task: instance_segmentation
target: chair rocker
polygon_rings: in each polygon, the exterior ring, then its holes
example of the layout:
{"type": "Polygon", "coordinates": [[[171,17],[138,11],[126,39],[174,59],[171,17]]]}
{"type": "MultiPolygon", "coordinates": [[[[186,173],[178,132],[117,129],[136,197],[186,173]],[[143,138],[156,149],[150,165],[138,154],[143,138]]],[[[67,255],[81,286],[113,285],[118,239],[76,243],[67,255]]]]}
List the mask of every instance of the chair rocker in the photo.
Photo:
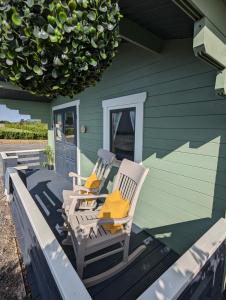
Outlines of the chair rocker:
{"type": "MultiPolygon", "coordinates": [[[[103,149],[99,149],[97,153],[98,159],[96,163],[92,172],[96,174],[97,177],[100,182],[99,188],[87,188],[82,185],[79,185],[76,183],[79,178],[81,182],[85,182],[89,177],[83,177],[73,172],[69,172],[69,177],[73,177],[73,190],[63,190],[63,202],[62,209],[58,210],[58,212],[61,212],[64,218],[67,219],[68,214],[71,203],[72,203],[73,197],[82,194],[90,195],[91,194],[98,195],[104,185],[105,181],[109,174],[114,162],[115,158],[115,154],[103,149]]],[[[96,200],[94,199],[86,202],[87,197],[77,202],[75,209],[86,210],[93,210],[96,206],[96,200]]],[[[91,199],[93,198],[88,198],[91,199]]]]}
{"type": "Polygon", "coordinates": [[[104,218],[98,219],[98,210],[94,211],[74,211],[77,201],[88,197],[105,198],[109,195],[104,194],[95,196],[91,195],[87,196],[79,195],[73,199],[73,202],[70,208],[68,220],[69,226],[69,234],[76,258],[77,272],[82,280],[83,276],[84,268],[89,264],[114,254],[121,252],[123,252],[123,257],[122,262],[110,269],[100,274],[83,280],[84,284],[87,286],[91,286],[103,281],[124,269],[142,253],[146,249],[145,245],[141,245],[133,252],[129,256],[129,244],[133,218],[136,205],[143,183],[148,173],[148,169],[134,162],[124,159],[121,164],[114,182],[113,191],[119,190],[123,198],[129,200],[129,211],[127,217],[119,219],[106,219],[104,218]],[[104,228],[104,224],[118,224],[122,225],[122,229],[114,234],[104,228]],[[95,256],[95,253],[108,247],[115,245],[119,247],[111,251],[108,251],[103,254],[95,256]],[[92,254],[92,259],[86,259],[86,256],[92,254]]]}

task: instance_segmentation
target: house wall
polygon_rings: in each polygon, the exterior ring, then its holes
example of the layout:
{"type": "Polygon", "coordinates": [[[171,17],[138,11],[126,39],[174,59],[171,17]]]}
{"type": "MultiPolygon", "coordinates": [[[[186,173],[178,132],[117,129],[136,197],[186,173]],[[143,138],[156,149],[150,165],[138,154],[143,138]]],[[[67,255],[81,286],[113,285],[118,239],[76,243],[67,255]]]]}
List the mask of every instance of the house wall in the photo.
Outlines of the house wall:
{"type": "Polygon", "coordinates": [[[48,133],[48,140],[53,142],[53,134],[51,128],[51,107],[50,103],[46,103],[30,101],[10,100],[1,99],[0,97],[0,105],[2,104],[7,106],[7,108],[14,110],[18,110],[20,114],[27,115],[31,116],[32,119],[40,119],[43,123],[47,123],[49,128],[48,133]]]}
{"type": "Polygon", "coordinates": [[[6,99],[8,100],[2,99],[0,97],[0,104],[6,105],[7,107],[8,108],[14,110],[18,110],[20,114],[26,115],[30,115],[32,119],[40,119],[45,123],[51,124],[51,112],[50,114],[51,108],[50,103],[46,103],[30,101],[10,100],[6,99]]]}
{"type": "MultiPolygon", "coordinates": [[[[149,94],[144,107],[144,133],[143,164],[151,170],[144,186],[137,207],[135,215],[135,222],[138,227],[145,228],[176,251],[182,253],[220,217],[225,215],[226,195],[226,99],[215,96],[214,87],[216,71],[196,58],[192,50],[192,39],[166,42],[164,50],[160,55],[155,55],[130,44],[122,44],[113,65],[105,72],[103,80],[94,87],[88,89],[74,99],[81,99],[80,110],[80,125],[87,125],[87,133],[80,135],[81,163],[81,174],[88,175],[96,159],[96,152],[103,144],[103,121],[102,100],[145,91],[149,94]]],[[[53,106],[71,100],[63,98],[59,98],[52,103],[53,106]]]]}

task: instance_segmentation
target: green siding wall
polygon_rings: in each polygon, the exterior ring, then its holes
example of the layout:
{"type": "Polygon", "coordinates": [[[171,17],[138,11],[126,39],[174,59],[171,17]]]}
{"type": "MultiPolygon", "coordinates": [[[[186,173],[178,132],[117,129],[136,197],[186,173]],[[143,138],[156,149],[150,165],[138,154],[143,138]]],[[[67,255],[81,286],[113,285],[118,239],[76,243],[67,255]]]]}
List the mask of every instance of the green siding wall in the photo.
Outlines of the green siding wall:
{"type": "MultiPolygon", "coordinates": [[[[81,170],[84,175],[89,173],[96,159],[96,153],[103,143],[103,135],[102,100],[140,92],[147,91],[148,98],[145,104],[144,121],[144,137],[143,160],[144,165],[150,168],[150,173],[144,185],[135,214],[135,223],[140,227],[145,228],[172,248],[181,254],[220,217],[225,215],[226,195],[226,99],[214,96],[214,84],[216,71],[194,57],[192,49],[192,40],[168,41],[161,55],[154,55],[129,44],[122,44],[118,55],[113,64],[106,72],[101,82],[94,87],[90,88],[74,99],[81,99],[80,112],[80,125],[86,125],[88,130],[86,134],[80,134],[81,152],[81,170]]],[[[71,100],[60,98],[51,103],[55,105],[71,100]]]]}
{"type": "Polygon", "coordinates": [[[0,99],[0,104],[6,105],[9,109],[15,110],[19,110],[19,114],[29,115],[34,119],[41,119],[43,123],[44,122],[49,124],[50,126],[51,120],[51,112],[50,114],[51,105],[48,103],[37,102],[31,101],[10,100],[0,99]]]}

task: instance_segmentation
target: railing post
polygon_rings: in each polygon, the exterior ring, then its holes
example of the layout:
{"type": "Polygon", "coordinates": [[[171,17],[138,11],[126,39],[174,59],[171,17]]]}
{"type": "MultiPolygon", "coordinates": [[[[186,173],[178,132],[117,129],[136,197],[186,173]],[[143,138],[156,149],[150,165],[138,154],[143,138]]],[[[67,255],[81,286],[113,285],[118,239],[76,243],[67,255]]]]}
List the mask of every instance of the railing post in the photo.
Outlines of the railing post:
{"type": "Polygon", "coordinates": [[[46,162],[46,156],[44,152],[44,151],[40,152],[39,154],[40,166],[43,167],[44,165],[45,160],[46,162]]]}
{"type": "Polygon", "coordinates": [[[17,162],[18,156],[16,155],[12,156],[8,156],[6,152],[1,152],[0,155],[2,161],[3,175],[3,182],[5,185],[5,175],[7,168],[12,167],[16,167],[18,163],[17,162]]]}

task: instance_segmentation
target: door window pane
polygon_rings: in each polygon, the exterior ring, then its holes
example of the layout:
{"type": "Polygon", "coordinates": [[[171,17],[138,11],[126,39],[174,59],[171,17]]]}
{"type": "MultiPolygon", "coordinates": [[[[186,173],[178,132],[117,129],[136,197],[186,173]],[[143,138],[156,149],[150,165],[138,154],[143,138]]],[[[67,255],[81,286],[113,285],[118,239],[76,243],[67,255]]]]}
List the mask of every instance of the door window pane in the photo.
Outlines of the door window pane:
{"type": "Polygon", "coordinates": [[[65,137],[66,141],[70,143],[74,143],[75,139],[75,124],[74,115],[73,111],[69,111],[65,112],[65,124],[64,129],[65,137]]]}
{"type": "Polygon", "coordinates": [[[129,160],[134,160],[134,156],[135,134],[135,115],[136,113],[135,108],[129,108],[127,109],[123,109],[115,110],[110,112],[110,118],[111,122],[110,127],[110,147],[112,152],[116,154],[116,158],[120,160],[124,158],[131,159],[129,160]]]}
{"type": "Polygon", "coordinates": [[[55,118],[55,128],[56,140],[58,141],[62,141],[63,137],[63,122],[62,113],[56,113],[55,118]]]}

